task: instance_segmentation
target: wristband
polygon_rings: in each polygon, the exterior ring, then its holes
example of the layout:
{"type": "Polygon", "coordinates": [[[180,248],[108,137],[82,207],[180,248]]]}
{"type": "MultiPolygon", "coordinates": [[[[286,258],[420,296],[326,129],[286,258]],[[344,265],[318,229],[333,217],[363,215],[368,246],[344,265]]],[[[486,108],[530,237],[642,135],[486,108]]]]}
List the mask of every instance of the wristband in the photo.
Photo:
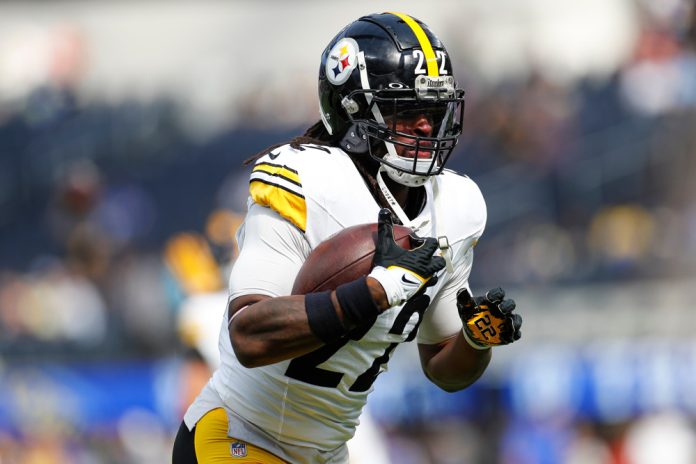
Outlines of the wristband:
{"type": "Polygon", "coordinates": [[[480,344],[472,339],[470,337],[467,332],[466,328],[463,328],[462,331],[464,337],[468,344],[473,348],[477,350],[485,350],[490,348],[490,346],[480,344]]]}
{"type": "Polygon", "coordinates": [[[395,273],[390,272],[387,268],[380,266],[375,266],[370,273],[369,276],[377,280],[384,289],[390,307],[401,304],[405,300],[401,286],[399,282],[399,278],[400,276],[395,273]]]}
{"type": "Polygon", "coordinates": [[[371,294],[367,282],[366,277],[362,277],[354,281],[341,285],[336,288],[336,296],[343,312],[345,324],[353,328],[369,325],[371,326],[375,321],[379,313],[379,309],[371,294]]]}
{"type": "Polygon", "coordinates": [[[310,329],[320,340],[326,344],[332,342],[345,335],[347,331],[345,327],[337,315],[336,310],[331,300],[331,291],[310,293],[305,296],[305,310],[307,314],[310,329]]]}

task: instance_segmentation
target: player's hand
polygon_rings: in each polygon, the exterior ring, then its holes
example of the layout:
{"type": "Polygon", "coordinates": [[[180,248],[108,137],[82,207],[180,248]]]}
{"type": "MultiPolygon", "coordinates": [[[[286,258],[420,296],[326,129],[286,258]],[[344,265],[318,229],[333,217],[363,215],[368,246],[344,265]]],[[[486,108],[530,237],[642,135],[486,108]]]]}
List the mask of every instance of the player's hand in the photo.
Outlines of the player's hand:
{"type": "Polygon", "coordinates": [[[513,313],[516,305],[513,299],[504,299],[505,293],[503,289],[499,287],[490,291],[484,296],[472,297],[467,289],[460,289],[457,295],[457,303],[459,314],[463,322],[463,333],[469,344],[478,349],[485,349],[490,347],[508,344],[518,340],[521,336],[520,328],[522,324],[522,319],[520,315],[513,313]]]}
{"type": "Polygon", "coordinates": [[[395,242],[393,235],[393,222],[391,213],[388,209],[384,208],[379,211],[378,222],[378,237],[374,260],[374,267],[369,276],[378,280],[384,289],[390,306],[399,305],[413,296],[424,286],[432,285],[438,280],[434,274],[445,267],[445,260],[440,256],[433,256],[438,247],[437,241],[433,238],[417,239],[417,246],[411,250],[404,249],[395,242]]]}

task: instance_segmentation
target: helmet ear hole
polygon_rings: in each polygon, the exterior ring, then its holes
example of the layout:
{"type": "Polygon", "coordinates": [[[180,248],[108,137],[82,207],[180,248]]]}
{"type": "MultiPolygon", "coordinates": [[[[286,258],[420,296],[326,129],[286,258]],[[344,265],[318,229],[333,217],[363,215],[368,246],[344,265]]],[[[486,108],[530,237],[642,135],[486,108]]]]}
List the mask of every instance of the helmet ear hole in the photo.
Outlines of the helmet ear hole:
{"type": "Polygon", "coordinates": [[[352,115],[358,112],[360,108],[358,103],[353,99],[348,97],[344,97],[341,102],[342,107],[345,109],[348,114],[352,115]]]}

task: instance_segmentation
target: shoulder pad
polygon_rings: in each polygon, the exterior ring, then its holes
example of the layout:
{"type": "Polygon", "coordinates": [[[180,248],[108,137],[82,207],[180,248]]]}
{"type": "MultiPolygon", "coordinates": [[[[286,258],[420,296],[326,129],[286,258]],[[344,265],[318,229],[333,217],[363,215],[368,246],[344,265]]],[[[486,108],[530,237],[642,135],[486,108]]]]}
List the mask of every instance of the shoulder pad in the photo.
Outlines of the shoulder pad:
{"type": "Polygon", "coordinates": [[[296,151],[287,145],[275,149],[257,160],[250,177],[250,184],[249,189],[250,195],[254,202],[274,210],[297,227],[304,233],[306,229],[307,211],[303,189],[297,166],[300,157],[296,156],[296,151]]]}
{"type": "Polygon", "coordinates": [[[462,177],[469,179],[469,176],[467,175],[448,168],[444,168],[443,171],[443,173],[449,173],[449,174],[457,176],[462,177]]]}
{"type": "Polygon", "coordinates": [[[485,201],[479,188],[473,180],[467,176],[452,171],[446,170],[438,178],[443,212],[457,211],[457,214],[449,213],[443,218],[447,231],[460,231],[449,238],[452,243],[473,238],[477,240],[483,232],[487,218],[487,213],[485,201]]]}

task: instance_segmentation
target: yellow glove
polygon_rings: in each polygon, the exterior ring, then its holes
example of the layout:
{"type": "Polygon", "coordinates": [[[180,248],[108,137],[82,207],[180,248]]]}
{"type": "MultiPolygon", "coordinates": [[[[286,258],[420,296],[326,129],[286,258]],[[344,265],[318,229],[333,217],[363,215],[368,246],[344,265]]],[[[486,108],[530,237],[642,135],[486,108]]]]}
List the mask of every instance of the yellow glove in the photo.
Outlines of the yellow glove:
{"type": "Polygon", "coordinates": [[[521,337],[521,331],[522,319],[520,315],[513,313],[516,305],[513,299],[504,299],[505,293],[503,289],[499,287],[490,291],[484,296],[472,297],[467,289],[461,289],[457,295],[457,303],[458,311],[463,323],[463,331],[465,338],[471,346],[477,349],[486,349],[492,346],[498,346],[512,343],[521,337]]]}

